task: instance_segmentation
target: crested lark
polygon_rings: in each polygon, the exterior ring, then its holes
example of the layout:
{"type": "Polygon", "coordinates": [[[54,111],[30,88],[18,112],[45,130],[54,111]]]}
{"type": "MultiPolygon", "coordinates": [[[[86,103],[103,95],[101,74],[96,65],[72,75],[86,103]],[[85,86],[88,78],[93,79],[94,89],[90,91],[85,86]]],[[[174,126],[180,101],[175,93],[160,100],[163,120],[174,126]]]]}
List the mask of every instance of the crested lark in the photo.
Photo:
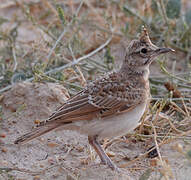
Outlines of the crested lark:
{"type": "Polygon", "coordinates": [[[159,48],[151,43],[147,30],[143,28],[140,38],[137,40],[133,40],[126,49],[126,52],[123,61],[122,67],[117,72],[113,72],[88,84],[84,89],[71,98],[53,113],[46,121],[42,122],[32,131],[18,138],[15,142],[15,144],[23,143],[40,136],[54,129],[62,127],[62,129],[71,130],[75,130],[88,136],[89,143],[92,145],[103,163],[114,169],[116,168],[110,159],[106,154],[98,142],[98,138],[109,138],[124,135],[138,126],[140,120],[149,102],[150,96],[149,82],[148,78],[149,74],[149,66],[156,56],[175,50],[168,48],[159,48]]]}

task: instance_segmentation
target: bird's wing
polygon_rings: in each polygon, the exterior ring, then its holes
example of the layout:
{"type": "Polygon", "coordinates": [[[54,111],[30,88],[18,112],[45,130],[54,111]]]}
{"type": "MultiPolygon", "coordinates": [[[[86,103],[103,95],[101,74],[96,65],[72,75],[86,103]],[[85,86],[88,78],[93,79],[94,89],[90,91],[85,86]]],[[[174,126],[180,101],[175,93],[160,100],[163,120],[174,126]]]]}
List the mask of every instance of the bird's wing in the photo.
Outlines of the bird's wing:
{"type": "Polygon", "coordinates": [[[107,79],[102,80],[91,84],[84,89],[75,96],[71,98],[64,104],[53,113],[47,120],[42,122],[38,126],[48,125],[54,123],[58,124],[69,123],[73,121],[80,120],[90,120],[96,117],[106,117],[118,113],[129,110],[133,108],[137,105],[143,102],[145,94],[146,94],[145,90],[132,87],[127,83],[122,83],[118,81],[111,81],[107,79]]]}

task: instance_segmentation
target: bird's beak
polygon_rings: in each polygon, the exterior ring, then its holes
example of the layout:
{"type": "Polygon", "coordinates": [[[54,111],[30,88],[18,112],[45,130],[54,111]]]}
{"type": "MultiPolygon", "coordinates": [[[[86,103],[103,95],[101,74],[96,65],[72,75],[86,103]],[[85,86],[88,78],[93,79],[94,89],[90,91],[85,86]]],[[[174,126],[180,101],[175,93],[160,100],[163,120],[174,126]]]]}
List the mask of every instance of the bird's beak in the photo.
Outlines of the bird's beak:
{"type": "Polygon", "coordinates": [[[174,52],[176,51],[170,48],[165,48],[161,47],[163,48],[156,48],[153,52],[151,56],[153,58],[154,58],[162,54],[170,52],[174,52]]]}
{"type": "Polygon", "coordinates": [[[159,48],[155,50],[155,52],[157,55],[166,53],[171,52],[175,52],[175,50],[170,48],[159,48]]]}

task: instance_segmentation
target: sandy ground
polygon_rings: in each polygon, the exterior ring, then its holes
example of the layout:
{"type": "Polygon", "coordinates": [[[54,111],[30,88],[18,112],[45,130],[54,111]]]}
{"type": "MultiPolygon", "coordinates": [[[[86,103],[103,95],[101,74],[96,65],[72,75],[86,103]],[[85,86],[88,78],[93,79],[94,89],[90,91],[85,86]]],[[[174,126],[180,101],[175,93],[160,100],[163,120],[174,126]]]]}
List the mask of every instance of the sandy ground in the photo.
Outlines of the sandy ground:
{"type": "MultiPolygon", "coordinates": [[[[151,174],[149,179],[159,179],[160,175],[160,164],[152,165],[155,159],[144,158],[140,161],[135,162],[124,168],[120,168],[120,172],[115,172],[111,170],[104,165],[100,165],[99,158],[94,151],[88,144],[87,137],[71,131],[61,131],[51,132],[28,143],[21,146],[13,144],[13,141],[19,136],[26,132],[30,131],[33,126],[35,121],[46,119],[49,115],[69,97],[66,90],[60,85],[49,83],[44,84],[30,83],[21,83],[16,85],[9,91],[3,94],[1,101],[3,116],[0,122],[0,133],[1,135],[0,142],[5,144],[0,144],[0,179],[4,180],[8,179],[25,180],[36,180],[40,179],[47,180],[51,179],[66,180],[78,179],[83,180],[122,179],[120,180],[133,179],[140,179],[141,175],[149,173],[151,174]],[[6,169],[2,170],[2,168],[13,168],[11,169],[6,169]]],[[[108,142],[106,150],[118,167],[129,162],[138,156],[146,152],[147,149],[152,146],[154,142],[150,140],[142,142],[132,137],[131,138],[124,137],[108,142]]],[[[190,180],[189,176],[191,175],[191,167],[188,160],[175,149],[177,143],[166,145],[161,148],[161,152],[164,159],[166,159],[167,165],[166,167],[169,172],[169,176],[172,179],[190,180]]],[[[178,143],[185,147],[187,143],[179,142],[178,143]]]]}
{"type": "MultiPolygon", "coordinates": [[[[54,179],[61,180],[71,180],[75,179],[82,180],[125,180],[130,179],[134,180],[161,179],[166,179],[162,175],[164,170],[158,162],[158,158],[154,159],[144,158],[141,160],[131,163],[136,157],[141,155],[147,151],[154,143],[153,139],[150,139],[142,141],[132,136],[128,136],[111,140],[103,144],[107,144],[106,152],[110,155],[113,162],[119,167],[124,164],[129,163],[125,168],[120,168],[121,172],[116,172],[112,171],[105,166],[100,164],[99,158],[94,151],[88,144],[87,137],[71,131],[61,131],[51,132],[24,145],[20,146],[13,144],[14,140],[21,135],[31,130],[34,125],[34,121],[44,120],[59,106],[69,97],[66,90],[63,86],[51,83],[24,83],[15,85],[11,90],[4,93],[0,98],[0,109],[2,106],[2,118],[0,115],[0,180],[50,180],[54,179]]],[[[1,0],[1,7],[0,16],[8,18],[10,21],[1,25],[2,30],[8,32],[18,23],[14,21],[15,14],[19,17],[19,21],[23,22],[18,28],[18,34],[17,41],[25,45],[32,42],[36,42],[40,43],[42,38],[50,42],[50,38],[37,27],[32,25],[31,22],[27,23],[21,9],[12,1],[1,0]]],[[[160,148],[162,157],[166,162],[165,170],[170,179],[183,180],[191,180],[191,164],[184,154],[178,152],[178,147],[182,146],[185,151],[191,148],[190,142],[183,139],[170,144],[165,145],[160,148]]],[[[111,51],[113,53],[116,49],[115,59],[121,59],[124,54],[123,49],[114,47],[111,51]]],[[[153,63],[151,69],[152,74],[156,75],[160,74],[158,64],[153,63]]],[[[183,67],[184,61],[177,61],[177,67],[183,67]]],[[[168,63],[168,67],[172,67],[173,61],[168,63]]],[[[121,62],[116,62],[118,67],[121,62]]],[[[32,49],[30,43],[28,49],[32,49]]],[[[179,60],[184,60],[180,56],[179,60]]],[[[29,2],[28,0],[22,2],[29,2]]]]}

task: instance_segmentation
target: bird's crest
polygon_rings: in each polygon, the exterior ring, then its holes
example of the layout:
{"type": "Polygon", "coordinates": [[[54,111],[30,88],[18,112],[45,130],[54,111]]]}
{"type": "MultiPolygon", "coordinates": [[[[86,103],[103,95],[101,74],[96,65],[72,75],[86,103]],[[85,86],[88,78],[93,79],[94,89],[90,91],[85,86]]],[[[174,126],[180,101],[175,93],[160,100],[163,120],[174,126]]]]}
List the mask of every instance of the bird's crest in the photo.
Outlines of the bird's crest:
{"type": "Polygon", "coordinates": [[[142,31],[140,37],[140,41],[144,43],[152,44],[151,39],[150,41],[149,35],[147,30],[143,25],[142,27],[142,31]]]}

